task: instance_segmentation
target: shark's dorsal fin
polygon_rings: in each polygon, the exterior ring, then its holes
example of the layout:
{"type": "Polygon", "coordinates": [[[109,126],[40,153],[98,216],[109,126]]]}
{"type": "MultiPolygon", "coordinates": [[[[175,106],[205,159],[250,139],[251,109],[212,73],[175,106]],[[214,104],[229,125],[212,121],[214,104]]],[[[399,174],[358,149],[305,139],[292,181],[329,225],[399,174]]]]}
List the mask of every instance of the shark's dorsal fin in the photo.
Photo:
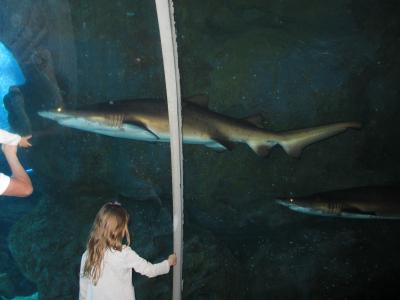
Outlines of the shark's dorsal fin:
{"type": "Polygon", "coordinates": [[[203,107],[208,108],[209,100],[208,96],[203,94],[202,95],[198,95],[185,98],[184,97],[184,101],[186,101],[197,105],[203,107]]]}
{"type": "Polygon", "coordinates": [[[264,118],[261,114],[257,114],[244,118],[243,120],[254,125],[259,128],[264,128],[263,124],[264,122],[264,118]]]}

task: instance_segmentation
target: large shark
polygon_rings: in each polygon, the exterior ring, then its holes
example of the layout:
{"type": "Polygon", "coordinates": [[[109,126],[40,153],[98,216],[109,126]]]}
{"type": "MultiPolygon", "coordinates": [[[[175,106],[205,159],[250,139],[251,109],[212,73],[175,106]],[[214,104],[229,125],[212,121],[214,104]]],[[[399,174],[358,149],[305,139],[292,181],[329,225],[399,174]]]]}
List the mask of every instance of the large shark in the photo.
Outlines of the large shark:
{"type": "Polygon", "coordinates": [[[372,186],[368,187],[360,187],[342,190],[332,191],[315,194],[309,196],[297,197],[290,197],[280,198],[275,201],[280,204],[294,211],[319,216],[331,216],[347,218],[362,219],[400,219],[400,188],[396,187],[377,187],[372,186]]]}
{"type": "MultiPolygon", "coordinates": [[[[235,143],[245,143],[259,155],[267,156],[271,148],[278,144],[291,156],[298,157],[304,147],[342,132],[349,128],[359,128],[360,124],[356,122],[344,122],[304,129],[282,132],[269,132],[262,128],[262,120],[257,115],[246,119],[237,119],[217,113],[208,109],[208,99],[204,96],[195,96],[182,101],[183,129],[183,142],[189,144],[200,144],[218,151],[232,149],[235,143]]],[[[64,126],[114,137],[153,142],[169,142],[170,138],[167,105],[166,100],[148,99],[137,99],[133,100],[123,100],[97,104],[76,110],[65,110],[60,108],[56,110],[39,112],[40,116],[53,120],[64,126]]]]}

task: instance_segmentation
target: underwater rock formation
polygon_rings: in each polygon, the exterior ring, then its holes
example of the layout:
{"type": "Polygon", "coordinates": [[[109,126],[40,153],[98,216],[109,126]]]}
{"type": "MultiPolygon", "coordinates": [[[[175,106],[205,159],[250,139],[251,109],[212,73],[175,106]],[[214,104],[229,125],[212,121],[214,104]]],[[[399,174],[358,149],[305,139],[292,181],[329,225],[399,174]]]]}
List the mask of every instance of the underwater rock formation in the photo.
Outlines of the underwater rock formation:
{"type": "MultiPolygon", "coordinates": [[[[73,41],[73,32],[70,15],[70,7],[68,2],[62,1],[33,1],[27,0],[19,1],[5,0],[2,4],[0,23],[0,38],[14,54],[19,62],[27,80],[27,85],[30,86],[30,81],[34,82],[29,70],[36,69],[54,86],[55,93],[59,93],[57,80],[61,78],[67,79],[69,87],[69,91],[71,95],[75,95],[77,87],[77,68],[75,52],[75,45],[73,41]]],[[[37,86],[29,90],[29,96],[32,97],[36,90],[40,93],[40,87],[37,86]]],[[[62,96],[54,94],[56,98],[62,96]]],[[[54,100],[60,101],[61,99],[54,100]]]]}
{"type": "MultiPolygon", "coordinates": [[[[266,127],[275,130],[353,119],[363,121],[366,129],[358,133],[349,132],[306,150],[300,160],[288,159],[282,151],[273,151],[269,160],[262,160],[244,146],[239,146],[233,152],[221,153],[195,146],[184,147],[185,203],[186,218],[184,288],[186,298],[258,299],[265,295],[275,299],[299,298],[342,299],[349,294],[353,299],[382,298],[382,290],[398,292],[398,225],[337,220],[317,220],[301,215],[294,215],[274,205],[273,198],[283,194],[307,194],[356,186],[387,183],[399,179],[398,75],[399,71],[398,7],[392,3],[382,7],[381,1],[247,1],[243,0],[223,1],[206,0],[175,3],[183,95],[206,93],[210,96],[210,110],[238,119],[259,112],[264,114],[266,127]],[[230,289],[238,298],[231,298],[230,289]]],[[[77,291],[77,270],[91,221],[100,205],[120,193],[125,197],[122,201],[132,215],[133,242],[139,253],[151,260],[160,259],[171,250],[171,219],[167,202],[170,196],[170,166],[168,145],[154,145],[116,139],[67,129],[50,127],[35,115],[42,96],[52,96],[52,88],[42,88],[46,72],[29,74],[31,87],[23,90],[26,103],[32,98],[39,99],[29,112],[36,141],[28,156],[34,168],[38,207],[16,224],[10,236],[10,248],[22,272],[36,283],[43,299],[75,299],[77,291]]],[[[61,93],[72,90],[58,77],[72,78],[76,75],[79,83],[78,96],[64,102],[72,107],[125,98],[160,98],[164,96],[162,65],[153,1],[103,1],[85,0],[80,1],[39,1],[51,5],[70,4],[77,59],[63,51],[51,51],[54,70],[61,93]],[[70,59],[72,68],[78,60],[76,73],[62,77],[70,59]]],[[[137,294],[144,299],[169,299],[170,277],[152,280],[136,278],[137,294]]],[[[33,1],[5,1],[16,12],[19,4],[27,14],[33,1]]],[[[19,25],[24,19],[17,13],[3,16],[0,20],[13,19],[19,25]]],[[[35,29],[38,40],[44,35],[34,26],[26,26],[35,29]]],[[[20,31],[12,29],[6,41],[10,39],[20,31]]]]}
{"type": "Polygon", "coordinates": [[[15,287],[8,275],[7,273],[0,273],[0,297],[3,297],[1,296],[8,298],[12,297],[15,293],[15,287]]]}
{"type": "Polygon", "coordinates": [[[13,130],[17,133],[22,136],[27,136],[32,134],[31,124],[28,116],[25,111],[25,103],[23,95],[20,90],[16,87],[11,87],[9,93],[4,97],[3,102],[4,100],[4,105],[8,112],[8,122],[13,130]]]}

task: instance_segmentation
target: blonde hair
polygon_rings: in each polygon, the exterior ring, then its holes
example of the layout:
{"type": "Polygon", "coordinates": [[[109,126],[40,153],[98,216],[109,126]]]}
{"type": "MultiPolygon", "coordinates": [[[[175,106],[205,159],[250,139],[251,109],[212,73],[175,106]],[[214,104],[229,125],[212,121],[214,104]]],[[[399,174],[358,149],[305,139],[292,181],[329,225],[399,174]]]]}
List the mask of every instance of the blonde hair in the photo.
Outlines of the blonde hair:
{"type": "Polygon", "coordinates": [[[102,207],[97,214],[91,230],[87,244],[87,258],[84,267],[83,276],[89,278],[96,285],[101,274],[101,269],[104,256],[106,250],[109,249],[121,251],[125,241],[127,245],[130,245],[130,237],[128,227],[129,216],[126,210],[117,202],[111,202],[102,206],[102,207]]]}

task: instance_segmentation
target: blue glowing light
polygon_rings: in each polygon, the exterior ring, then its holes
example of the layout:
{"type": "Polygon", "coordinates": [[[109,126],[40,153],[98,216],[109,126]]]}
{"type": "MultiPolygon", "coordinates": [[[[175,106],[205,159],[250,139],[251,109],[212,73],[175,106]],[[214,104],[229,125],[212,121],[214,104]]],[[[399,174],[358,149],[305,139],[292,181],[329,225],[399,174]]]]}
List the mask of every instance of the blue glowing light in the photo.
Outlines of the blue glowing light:
{"type": "Polygon", "coordinates": [[[11,52],[0,42],[0,104],[0,128],[4,129],[8,129],[9,127],[7,119],[7,112],[4,106],[3,101],[4,96],[8,93],[10,86],[21,85],[25,83],[25,79],[23,74],[17,62],[11,52]]]}

